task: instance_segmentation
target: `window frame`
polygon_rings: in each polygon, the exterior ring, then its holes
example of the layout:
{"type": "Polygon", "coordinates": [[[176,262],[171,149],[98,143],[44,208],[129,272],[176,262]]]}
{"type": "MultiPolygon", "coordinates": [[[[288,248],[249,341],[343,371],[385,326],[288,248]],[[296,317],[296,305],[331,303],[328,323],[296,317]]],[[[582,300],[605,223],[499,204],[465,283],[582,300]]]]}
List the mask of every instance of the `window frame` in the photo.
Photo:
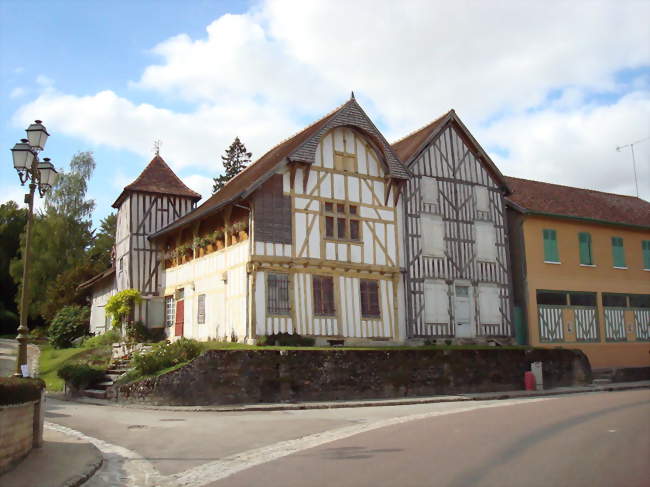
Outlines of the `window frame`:
{"type": "Polygon", "coordinates": [[[642,269],[645,270],[650,271],[650,240],[641,240],[642,262],[642,269]]]}
{"type": "Polygon", "coordinates": [[[197,324],[206,324],[206,294],[202,293],[197,295],[197,324]]]}
{"type": "Polygon", "coordinates": [[[543,228],[543,245],[544,261],[545,263],[560,264],[561,262],[559,252],[558,240],[557,235],[557,231],[554,229],[543,228]],[[553,260],[554,257],[557,260],[553,260]]]}
{"type": "Polygon", "coordinates": [[[593,254],[593,250],[591,234],[588,232],[578,232],[579,254],[579,262],[581,266],[595,266],[593,254]]]}
{"type": "Polygon", "coordinates": [[[619,269],[627,269],[625,257],[625,252],[624,241],[623,237],[613,236],[611,237],[612,255],[612,263],[614,268],[619,269]],[[620,242],[620,245],[617,243],[620,242]]]}
{"type": "Polygon", "coordinates": [[[357,155],[353,153],[349,153],[342,151],[336,151],[335,149],[333,159],[333,169],[338,172],[346,174],[354,173],[358,173],[358,160],[357,155]]]}
{"type": "Polygon", "coordinates": [[[174,326],[175,322],[176,314],[176,301],[174,295],[168,295],[164,297],[165,303],[165,326],[170,327],[174,326]],[[171,305],[171,322],[170,319],[170,303],[171,305]]]}
{"type": "Polygon", "coordinates": [[[359,213],[360,209],[359,204],[346,202],[339,202],[335,200],[322,201],[321,212],[323,220],[324,240],[360,244],[363,242],[362,233],[362,220],[359,213]],[[351,234],[352,230],[353,222],[356,222],[357,232],[357,238],[352,238],[351,234]],[[342,237],[339,236],[340,222],[343,222],[345,235],[342,237]],[[331,222],[331,235],[328,229],[330,226],[327,222],[331,222]],[[328,205],[331,205],[331,209],[328,209],[328,205]],[[343,211],[339,211],[342,206],[343,211]]]}
{"type": "Polygon", "coordinates": [[[381,311],[380,288],[380,284],[379,280],[373,279],[360,279],[360,282],[359,286],[361,315],[362,319],[369,320],[380,320],[382,315],[381,311]],[[374,287],[375,290],[374,294],[370,292],[369,287],[374,287]],[[377,299],[374,303],[370,301],[373,296],[377,299]],[[364,286],[365,288],[365,294],[364,291],[364,286]]]}
{"type": "Polygon", "coordinates": [[[314,316],[330,317],[336,317],[335,288],[334,279],[332,276],[316,275],[312,275],[312,307],[314,316]],[[326,295],[327,291],[331,291],[331,297],[326,295]],[[328,286],[323,286],[324,283],[329,283],[328,286]]]}
{"type": "Polygon", "coordinates": [[[275,272],[268,272],[265,279],[266,287],[266,310],[267,316],[277,316],[286,317],[291,315],[291,310],[290,287],[291,285],[289,273],[275,272]],[[286,287],[282,288],[282,286],[278,287],[277,283],[285,281],[286,278],[286,287]],[[282,300],[284,291],[286,294],[286,307],[284,301],[282,300]],[[274,294],[274,303],[271,299],[272,294],[274,294]],[[271,293],[272,289],[274,289],[274,293],[271,293]],[[271,282],[275,283],[272,286],[271,282]]]}

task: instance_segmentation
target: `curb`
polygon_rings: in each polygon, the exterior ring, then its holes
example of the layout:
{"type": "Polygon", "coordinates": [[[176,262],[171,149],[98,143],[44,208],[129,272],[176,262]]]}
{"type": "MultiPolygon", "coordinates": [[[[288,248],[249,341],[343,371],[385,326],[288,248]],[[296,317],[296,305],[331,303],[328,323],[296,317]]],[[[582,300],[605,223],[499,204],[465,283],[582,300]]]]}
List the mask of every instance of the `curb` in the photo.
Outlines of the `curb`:
{"type": "Polygon", "coordinates": [[[56,397],[52,398],[79,403],[100,406],[111,406],[132,409],[178,412],[247,412],[333,409],[412,405],[472,401],[498,400],[552,396],[575,394],[605,392],[613,392],[629,390],[650,389],[650,382],[646,381],[642,383],[632,383],[618,386],[613,384],[579,389],[572,388],[562,389],[551,389],[544,391],[511,391],[484,393],[474,393],[451,396],[440,396],[413,398],[358,401],[290,403],[283,403],[222,406],[161,406],[131,403],[119,403],[106,400],[81,398],[69,399],[56,397]]]}
{"type": "Polygon", "coordinates": [[[94,462],[87,465],[87,469],[83,472],[74,476],[69,480],[65,481],[60,487],[76,487],[80,486],[90,479],[99,469],[103,464],[103,456],[100,451],[96,446],[91,443],[89,443],[96,451],[98,455],[98,459],[94,462]]]}

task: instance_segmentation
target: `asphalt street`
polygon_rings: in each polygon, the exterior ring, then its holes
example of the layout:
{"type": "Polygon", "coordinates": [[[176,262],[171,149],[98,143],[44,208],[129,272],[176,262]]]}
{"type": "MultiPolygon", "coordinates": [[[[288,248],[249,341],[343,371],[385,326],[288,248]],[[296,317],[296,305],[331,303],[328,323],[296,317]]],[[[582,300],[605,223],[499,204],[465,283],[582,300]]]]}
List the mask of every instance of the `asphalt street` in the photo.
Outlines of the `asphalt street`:
{"type": "Polygon", "coordinates": [[[85,436],[104,452],[105,464],[87,485],[91,487],[122,486],[325,486],[588,486],[650,486],[650,390],[579,394],[544,398],[297,411],[199,412],[146,410],[48,400],[46,419],[52,427],[85,436]]]}

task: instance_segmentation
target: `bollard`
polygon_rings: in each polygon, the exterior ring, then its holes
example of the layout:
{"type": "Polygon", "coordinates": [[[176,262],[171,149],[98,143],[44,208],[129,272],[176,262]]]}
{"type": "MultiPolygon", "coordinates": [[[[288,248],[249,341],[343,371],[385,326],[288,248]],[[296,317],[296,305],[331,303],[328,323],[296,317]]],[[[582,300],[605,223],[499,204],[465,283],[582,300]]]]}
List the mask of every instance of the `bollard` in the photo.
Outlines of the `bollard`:
{"type": "Polygon", "coordinates": [[[524,378],[525,390],[530,391],[532,391],[536,389],[536,382],[534,374],[530,371],[526,371],[524,375],[524,378]]]}
{"type": "Polygon", "coordinates": [[[542,367],[542,362],[532,362],[531,365],[531,372],[535,375],[536,386],[537,390],[544,390],[543,372],[542,367]]]}

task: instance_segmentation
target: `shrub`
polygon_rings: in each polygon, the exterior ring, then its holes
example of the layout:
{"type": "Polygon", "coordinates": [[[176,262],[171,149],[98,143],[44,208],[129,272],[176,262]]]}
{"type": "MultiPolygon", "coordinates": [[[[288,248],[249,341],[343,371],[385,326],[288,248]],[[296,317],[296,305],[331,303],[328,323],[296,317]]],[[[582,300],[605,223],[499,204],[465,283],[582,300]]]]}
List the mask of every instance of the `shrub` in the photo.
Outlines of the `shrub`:
{"type": "MultiPolygon", "coordinates": [[[[297,334],[281,333],[268,335],[264,341],[263,345],[270,346],[276,345],[281,346],[308,347],[315,345],[315,339],[310,337],[303,337],[297,334]]],[[[258,343],[262,344],[258,340],[258,343]]]]}
{"type": "Polygon", "coordinates": [[[169,367],[193,360],[201,353],[201,345],[198,341],[185,338],[181,338],[173,343],[165,342],[161,342],[153,345],[152,350],[148,352],[134,354],[132,361],[135,369],[142,375],[151,375],[169,367]]]}
{"type": "Polygon", "coordinates": [[[88,337],[83,341],[82,346],[86,348],[96,348],[105,346],[110,345],[121,340],[121,336],[119,331],[113,329],[99,335],[88,337]]]}
{"type": "Polygon", "coordinates": [[[89,327],[89,320],[90,312],[88,307],[73,306],[66,306],[59,311],[51,323],[48,332],[51,344],[55,348],[68,348],[72,346],[72,341],[87,334],[89,327]]]}
{"type": "Polygon", "coordinates": [[[58,370],[57,375],[64,380],[68,384],[78,389],[82,389],[99,381],[104,378],[105,374],[104,370],[84,364],[66,364],[58,370]]]}
{"type": "Polygon", "coordinates": [[[4,377],[0,377],[0,406],[14,404],[18,404],[32,401],[39,400],[41,396],[41,392],[44,388],[45,384],[41,379],[27,378],[4,377]]]}
{"type": "Polygon", "coordinates": [[[128,323],[125,330],[127,341],[132,342],[141,343],[147,341],[149,336],[147,328],[142,321],[139,320],[135,322],[128,323]]]}
{"type": "Polygon", "coordinates": [[[30,337],[35,339],[39,339],[46,338],[48,335],[48,329],[45,327],[40,326],[33,329],[29,332],[30,337]]]}
{"type": "Polygon", "coordinates": [[[0,302],[0,334],[17,334],[17,330],[19,323],[19,318],[17,314],[12,311],[3,308],[0,302]]]}

